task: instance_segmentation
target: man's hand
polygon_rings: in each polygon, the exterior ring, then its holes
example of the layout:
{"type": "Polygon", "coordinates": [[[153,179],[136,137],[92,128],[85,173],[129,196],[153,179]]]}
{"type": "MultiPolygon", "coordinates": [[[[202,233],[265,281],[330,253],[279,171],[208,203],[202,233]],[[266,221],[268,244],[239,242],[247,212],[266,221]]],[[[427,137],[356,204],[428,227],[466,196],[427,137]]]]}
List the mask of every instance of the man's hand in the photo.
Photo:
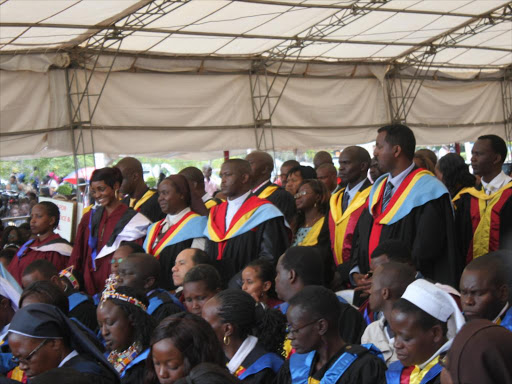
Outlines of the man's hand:
{"type": "Polygon", "coordinates": [[[355,291],[362,291],[361,296],[364,297],[368,296],[370,291],[372,278],[370,274],[365,274],[355,273],[351,275],[353,279],[356,284],[355,291]]]}

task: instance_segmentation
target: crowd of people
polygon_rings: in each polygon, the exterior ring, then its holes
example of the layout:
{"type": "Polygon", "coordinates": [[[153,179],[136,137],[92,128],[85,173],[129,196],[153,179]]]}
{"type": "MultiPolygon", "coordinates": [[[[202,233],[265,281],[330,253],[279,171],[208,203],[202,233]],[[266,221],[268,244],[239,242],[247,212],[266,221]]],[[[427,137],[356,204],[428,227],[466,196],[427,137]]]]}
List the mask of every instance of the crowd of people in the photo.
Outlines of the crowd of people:
{"type": "Polygon", "coordinates": [[[160,181],[155,191],[145,185],[141,162],[128,156],[114,166],[95,170],[89,186],[95,203],[85,209],[72,245],[58,235],[59,208],[50,201],[39,202],[32,207],[29,228],[5,228],[0,256],[0,383],[199,384],[205,383],[296,384],[308,383],[471,384],[512,383],[512,178],[501,170],[507,155],[506,143],[496,135],[479,136],[471,153],[472,175],[460,154],[450,153],[439,159],[429,150],[416,150],[415,134],[405,125],[394,124],[378,129],[373,159],[363,147],[349,146],[340,153],[338,171],[328,151],[315,154],[314,168],[290,159],[281,165],[278,185],[271,180],[275,160],[266,152],[253,151],[243,159],[227,159],[220,169],[221,186],[217,192],[209,170],[188,167],[160,181]]]}

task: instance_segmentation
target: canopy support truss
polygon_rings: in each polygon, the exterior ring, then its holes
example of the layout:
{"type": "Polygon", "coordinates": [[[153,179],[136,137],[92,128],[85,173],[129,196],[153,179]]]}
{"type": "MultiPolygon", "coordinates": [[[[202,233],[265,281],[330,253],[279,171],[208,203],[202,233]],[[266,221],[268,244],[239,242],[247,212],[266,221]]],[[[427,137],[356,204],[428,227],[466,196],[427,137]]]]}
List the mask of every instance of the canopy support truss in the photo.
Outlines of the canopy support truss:
{"type": "Polygon", "coordinates": [[[272,117],[277,107],[298,62],[303,49],[312,44],[315,40],[323,39],[364,16],[387,2],[387,0],[373,0],[366,8],[360,8],[355,4],[351,7],[338,11],[297,35],[292,39],[285,40],[264,54],[265,58],[260,61],[254,62],[250,75],[251,89],[256,146],[258,150],[274,149],[274,141],[272,117]],[[270,131],[269,143],[267,143],[266,130],[270,131]],[[274,67],[272,73],[267,70],[270,66],[274,67]],[[276,81],[279,77],[281,81],[276,81]]]}
{"type": "Polygon", "coordinates": [[[509,146],[509,153],[512,153],[512,67],[509,67],[506,71],[503,79],[501,83],[501,87],[503,103],[504,120],[505,136],[509,146]]]}
{"type": "Polygon", "coordinates": [[[80,167],[78,154],[83,154],[83,167],[86,167],[85,158],[85,153],[95,152],[92,122],[95,113],[120,49],[123,39],[182,6],[190,0],[157,0],[146,4],[107,27],[88,37],[83,47],[77,48],[71,51],[72,62],[66,73],[70,126],[75,169],[77,173],[80,167]],[[100,69],[104,71],[105,76],[92,87],[91,81],[95,72],[100,69]],[[111,54],[105,64],[100,62],[100,57],[108,50],[111,54]],[[89,137],[84,133],[89,130],[89,137]]]}
{"type": "Polygon", "coordinates": [[[472,19],[467,22],[439,35],[434,37],[428,42],[430,46],[415,47],[407,51],[397,59],[400,63],[395,64],[394,68],[387,73],[387,90],[388,94],[391,119],[391,123],[405,123],[408,115],[426,76],[422,75],[427,73],[431,67],[436,54],[447,48],[454,47],[459,43],[500,23],[512,21],[512,5],[509,3],[472,19]],[[397,75],[399,69],[409,68],[407,67],[414,67],[414,74],[411,79],[406,85],[397,75]]]}

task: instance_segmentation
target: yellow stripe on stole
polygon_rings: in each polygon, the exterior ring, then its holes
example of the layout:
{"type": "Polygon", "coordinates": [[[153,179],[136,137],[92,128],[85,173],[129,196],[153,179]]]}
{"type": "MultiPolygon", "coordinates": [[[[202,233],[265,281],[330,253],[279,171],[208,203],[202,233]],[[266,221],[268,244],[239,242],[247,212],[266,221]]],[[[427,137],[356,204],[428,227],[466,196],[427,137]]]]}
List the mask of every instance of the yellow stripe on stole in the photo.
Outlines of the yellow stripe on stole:
{"type": "Polygon", "coordinates": [[[154,256],[158,256],[160,253],[165,247],[183,228],[190,220],[196,217],[197,217],[201,216],[197,214],[192,214],[184,220],[182,222],[164,242],[157,247],[154,251],[154,256]]]}
{"type": "Polygon", "coordinates": [[[409,384],[420,384],[423,379],[425,376],[430,370],[433,367],[439,362],[439,356],[438,356],[429,363],[427,365],[424,369],[420,370],[420,369],[417,365],[415,368],[412,372],[409,379],[409,384]]]}
{"type": "Polygon", "coordinates": [[[133,207],[133,201],[136,199],[130,199],[130,207],[136,210],[143,204],[153,196],[156,192],[157,191],[148,190],[135,204],[133,207]]]}
{"type": "Polygon", "coordinates": [[[273,185],[271,185],[267,187],[257,196],[260,198],[265,199],[267,198],[278,189],[278,187],[273,185]]]}
{"type": "Polygon", "coordinates": [[[318,237],[319,235],[325,220],[325,217],[322,217],[313,225],[301,243],[299,243],[299,246],[313,246],[317,244],[318,242],[318,237]]]}
{"type": "Polygon", "coordinates": [[[503,192],[507,189],[512,187],[512,181],[494,193],[490,195],[483,193],[481,193],[478,201],[479,205],[480,221],[473,235],[473,258],[481,256],[489,252],[490,230],[491,225],[492,211],[494,207],[499,201],[503,192]]]}
{"type": "Polygon", "coordinates": [[[407,187],[403,191],[398,199],[387,214],[379,221],[379,224],[388,224],[397,212],[409,195],[411,190],[419,179],[425,175],[432,175],[432,173],[428,171],[424,170],[417,173],[412,179],[407,187]]]}
{"type": "Polygon", "coordinates": [[[215,242],[221,242],[231,238],[233,234],[237,232],[242,226],[244,224],[248,221],[256,209],[257,210],[259,206],[253,209],[241,217],[235,224],[226,234],[222,239],[216,234],[212,226],[211,221],[211,217],[209,218],[208,223],[208,232],[211,240],[215,242]]]}

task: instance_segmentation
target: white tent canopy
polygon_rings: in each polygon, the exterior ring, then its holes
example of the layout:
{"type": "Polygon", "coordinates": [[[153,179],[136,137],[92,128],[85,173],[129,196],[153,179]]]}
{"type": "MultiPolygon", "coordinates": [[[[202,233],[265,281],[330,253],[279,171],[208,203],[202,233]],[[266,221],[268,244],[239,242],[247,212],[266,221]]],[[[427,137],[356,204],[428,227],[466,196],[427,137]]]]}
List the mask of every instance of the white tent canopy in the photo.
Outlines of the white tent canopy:
{"type": "Polygon", "coordinates": [[[424,1],[246,0],[143,0],[76,0],[60,1],[0,0],[0,158],[51,156],[93,151],[114,154],[160,154],[263,148],[287,149],[342,146],[374,140],[376,128],[397,119],[395,101],[406,100],[409,108],[401,117],[416,133],[418,143],[427,144],[467,141],[487,132],[505,136],[511,106],[512,28],[512,3],[492,0],[424,1]],[[409,85],[418,90],[406,93],[409,85]],[[262,99],[268,103],[257,109],[262,99]]]}

